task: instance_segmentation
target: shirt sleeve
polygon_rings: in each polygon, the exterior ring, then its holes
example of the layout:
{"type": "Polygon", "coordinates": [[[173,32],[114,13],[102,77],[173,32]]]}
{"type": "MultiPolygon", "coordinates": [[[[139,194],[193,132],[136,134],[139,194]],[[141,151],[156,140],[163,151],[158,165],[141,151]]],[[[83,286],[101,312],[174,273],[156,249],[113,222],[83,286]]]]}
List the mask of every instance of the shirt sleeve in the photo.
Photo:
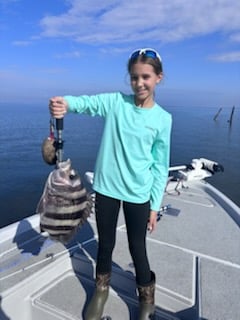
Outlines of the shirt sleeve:
{"type": "Polygon", "coordinates": [[[153,160],[153,164],[151,170],[153,177],[153,182],[150,199],[151,210],[159,211],[167,182],[169,166],[170,158],[170,139],[172,122],[172,118],[170,114],[167,120],[168,121],[164,121],[165,125],[163,129],[159,133],[158,137],[154,143],[152,150],[153,160]]]}
{"type": "Polygon", "coordinates": [[[105,117],[114,104],[114,101],[116,101],[117,95],[117,93],[103,93],[105,94],[92,95],[72,96],[68,95],[64,97],[68,104],[68,112],[83,113],[93,116],[97,115],[105,117]]]}

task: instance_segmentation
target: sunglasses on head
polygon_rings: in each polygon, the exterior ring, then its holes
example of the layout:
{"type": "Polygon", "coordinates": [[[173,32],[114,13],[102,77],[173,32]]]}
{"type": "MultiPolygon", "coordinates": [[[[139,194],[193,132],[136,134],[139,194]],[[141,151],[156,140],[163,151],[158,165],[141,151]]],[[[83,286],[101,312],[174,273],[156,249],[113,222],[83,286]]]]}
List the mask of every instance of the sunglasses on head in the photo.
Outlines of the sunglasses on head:
{"type": "Polygon", "coordinates": [[[133,52],[130,56],[130,60],[132,59],[136,59],[138,56],[143,55],[150,58],[154,58],[152,59],[158,58],[160,61],[161,63],[162,60],[159,54],[158,53],[158,52],[151,48],[146,48],[142,49],[138,49],[133,52]]]}

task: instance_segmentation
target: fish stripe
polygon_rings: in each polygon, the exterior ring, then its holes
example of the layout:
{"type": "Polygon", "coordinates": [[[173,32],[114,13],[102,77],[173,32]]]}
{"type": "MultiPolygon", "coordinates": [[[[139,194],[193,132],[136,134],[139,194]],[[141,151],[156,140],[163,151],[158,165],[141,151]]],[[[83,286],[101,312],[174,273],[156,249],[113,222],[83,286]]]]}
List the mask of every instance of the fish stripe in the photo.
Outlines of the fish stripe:
{"type": "Polygon", "coordinates": [[[41,224],[45,225],[54,226],[58,225],[63,226],[63,225],[72,226],[76,227],[83,218],[84,220],[84,217],[77,219],[74,220],[70,219],[55,219],[47,218],[45,215],[41,220],[41,224]]]}
{"type": "Polygon", "coordinates": [[[78,224],[74,225],[71,224],[67,225],[63,224],[62,226],[61,224],[53,225],[45,224],[45,222],[42,222],[40,225],[43,231],[44,230],[48,232],[51,232],[51,230],[71,230],[75,229],[79,226],[83,224],[83,223],[78,222],[78,224]]]}
{"type": "Polygon", "coordinates": [[[58,225],[56,226],[52,226],[41,224],[41,227],[45,230],[47,231],[50,230],[48,231],[53,230],[64,230],[69,231],[74,229],[76,227],[70,226],[65,226],[67,225],[62,226],[58,225]]]}
{"type": "Polygon", "coordinates": [[[83,212],[81,211],[76,211],[78,212],[66,213],[58,213],[46,212],[45,215],[46,218],[57,220],[69,220],[67,219],[75,220],[83,217],[83,212]]]}
{"type": "Polygon", "coordinates": [[[57,230],[45,229],[45,231],[47,231],[50,236],[54,236],[56,240],[57,237],[61,237],[62,235],[66,236],[70,235],[70,236],[74,234],[76,232],[77,228],[73,228],[75,229],[67,230],[57,230]]]}
{"type": "Polygon", "coordinates": [[[77,199],[83,197],[85,197],[87,193],[86,189],[84,188],[80,190],[78,190],[75,188],[71,188],[59,190],[61,188],[54,188],[54,193],[51,191],[52,189],[48,187],[47,190],[48,188],[47,192],[49,193],[50,197],[51,195],[56,196],[56,193],[58,197],[61,197],[69,199],[77,199]]]}
{"type": "Polygon", "coordinates": [[[72,213],[85,210],[86,206],[87,208],[88,203],[86,200],[85,202],[78,205],[64,206],[63,207],[60,203],[59,206],[53,205],[55,204],[50,205],[50,204],[46,207],[45,211],[49,213],[53,213],[64,214],[64,213],[68,214],[72,214],[72,213]]]}

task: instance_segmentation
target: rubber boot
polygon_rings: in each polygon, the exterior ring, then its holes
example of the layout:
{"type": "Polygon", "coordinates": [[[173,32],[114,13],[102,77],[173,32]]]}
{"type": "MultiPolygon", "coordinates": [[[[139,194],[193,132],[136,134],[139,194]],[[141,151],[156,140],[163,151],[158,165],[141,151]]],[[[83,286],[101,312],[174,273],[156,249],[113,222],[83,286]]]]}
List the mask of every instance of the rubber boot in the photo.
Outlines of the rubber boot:
{"type": "Polygon", "coordinates": [[[110,272],[106,274],[97,274],[96,277],[96,287],[92,298],[87,308],[85,315],[85,320],[100,320],[102,316],[104,308],[104,306],[107,300],[109,292],[109,285],[111,276],[110,272]]]}
{"type": "Polygon", "coordinates": [[[139,320],[146,320],[153,319],[155,310],[155,303],[154,299],[155,291],[155,275],[151,270],[151,282],[145,286],[138,286],[139,298],[139,320]]]}

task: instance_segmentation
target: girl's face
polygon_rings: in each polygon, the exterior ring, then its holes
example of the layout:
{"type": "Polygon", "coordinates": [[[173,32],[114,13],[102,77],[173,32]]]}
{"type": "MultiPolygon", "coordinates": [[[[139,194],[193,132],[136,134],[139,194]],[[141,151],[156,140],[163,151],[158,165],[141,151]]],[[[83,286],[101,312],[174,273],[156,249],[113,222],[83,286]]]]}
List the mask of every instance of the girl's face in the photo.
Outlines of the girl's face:
{"type": "Polygon", "coordinates": [[[160,82],[162,78],[162,74],[157,75],[154,70],[153,66],[149,64],[140,62],[136,62],[138,63],[132,65],[130,73],[131,86],[133,91],[135,95],[135,101],[136,105],[143,107],[152,107],[154,103],[154,94],[155,86],[160,82]]]}

